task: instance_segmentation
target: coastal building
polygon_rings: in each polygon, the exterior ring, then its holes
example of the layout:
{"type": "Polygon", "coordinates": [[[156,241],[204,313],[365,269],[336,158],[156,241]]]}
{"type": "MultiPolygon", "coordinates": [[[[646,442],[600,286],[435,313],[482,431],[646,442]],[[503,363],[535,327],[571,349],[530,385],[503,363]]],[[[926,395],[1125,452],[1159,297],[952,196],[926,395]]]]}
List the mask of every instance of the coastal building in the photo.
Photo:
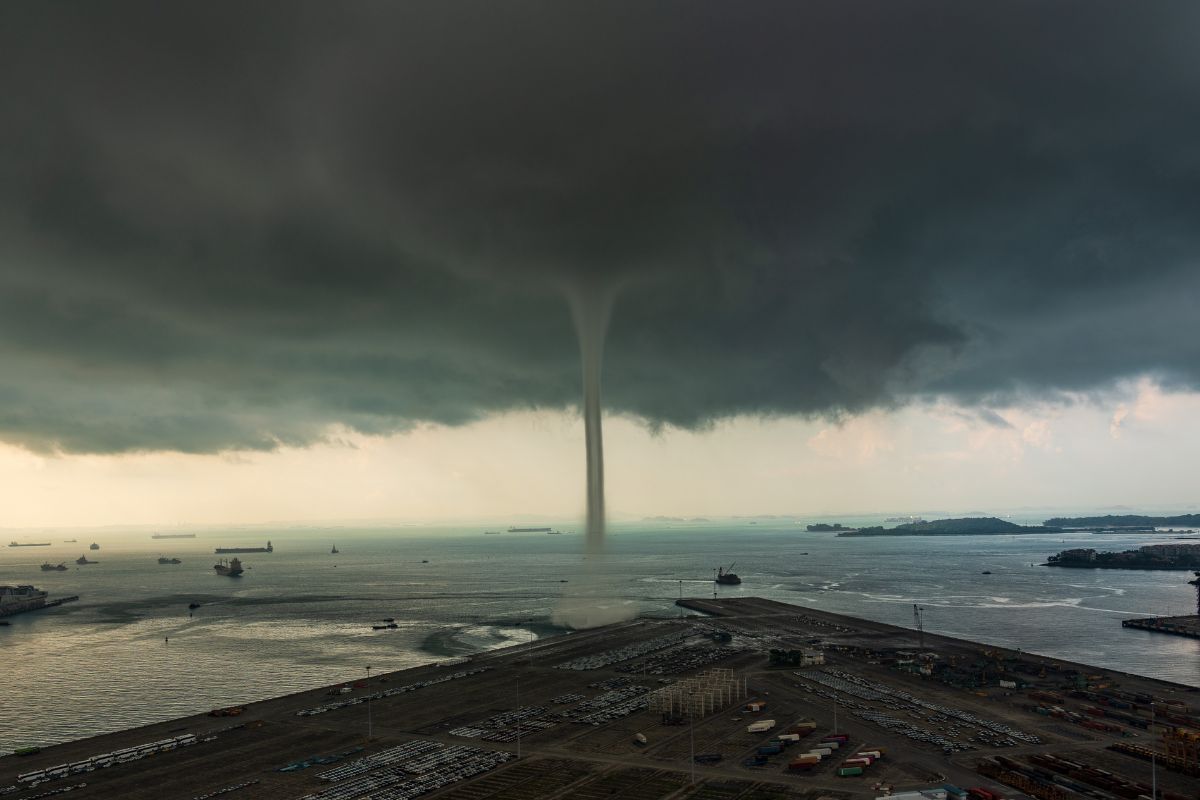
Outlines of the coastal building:
{"type": "Polygon", "coordinates": [[[1062,551],[1056,556],[1051,556],[1049,561],[1070,561],[1077,562],[1096,561],[1097,551],[1091,548],[1075,548],[1062,551]]]}

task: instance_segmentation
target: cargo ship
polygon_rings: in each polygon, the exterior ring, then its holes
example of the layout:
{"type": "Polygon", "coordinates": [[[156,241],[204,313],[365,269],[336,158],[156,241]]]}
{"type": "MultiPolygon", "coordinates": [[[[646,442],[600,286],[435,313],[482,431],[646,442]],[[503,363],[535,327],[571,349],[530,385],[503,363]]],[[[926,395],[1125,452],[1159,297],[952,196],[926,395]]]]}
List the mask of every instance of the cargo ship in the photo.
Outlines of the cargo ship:
{"type": "Polygon", "coordinates": [[[44,562],[40,568],[43,571],[67,571],[66,563],[59,563],[57,566],[49,562],[44,562]]]}
{"type": "Polygon", "coordinates": [[[229,547],[223,548],[221,547],[215,548],[215,554],[241,553],[269,553],[273,552],[273,546],[270,540],[268,540],[266,547],[229,547]]]}
{"type": "Polygon", "coordinates": [[[174,539],[195,538],[195,533],[178,533],[174,534],[160,533],[154,533],[151,538],[154,539],[174,539]]]}
{"type": "Polygon", "coordinates": [[[731,564],[730,568],[726,569],[722,567],[718,567],[715,582],[722,585],[737,585],[742,583],[740,577],[731,571],[734,564],[731,564]]]}
{"type": "Polygon", "coordinates": [[[96,551],[100,549],[100,547],[97,543],[93,542],[89,547],[90,550],[96,551]]]}
{"type": "Polygon", "coordinates": [[[45,606],[47,593],[31,585],[0,585],[0,617],[41,608],[45,606]]]}
{"type": "Polygon", "coordinates": [[[79,565],[95,564],[100,562],[89,560],[86,556],[86,554],[79,556],[79,558],[74,562],[79,565]]]}
{"type": "Polygon", "coordinates": [[[218,575],[234,577],[239,576],[244,572],[241,561],[236,557],[228,560],[222,559],[213,567],[218,575]]]}
{"type": "Polygon", "coordinates": [[[42,546],[50,546],[51,542],[25,543],[20,543],[16,541],[13,541],[7,546],[12,547],[19,547],[42,546]]]}
{"type": "Polygon", "coordinates": [[[547,533],[553,529],[549,527],[509,527],[508,532],[513,533],[528,532],[547,533]]]}
{"type": "Polygon", "coordinates": [[[181,560],[177,558],[168,558],[164,556],[160,556],[158,559],[158,563],[161,565],[166,564],[182,564],[181,560]]]}
{"type": "MultiPolygon", "coordinates": [[[[46,608],[51,608],[79,600],[78,596],[70,596],[47,600],[47,593],[31,585],[0,585],[0,617],[46,608]]],[[[66,570],[66,566],[61,566],[61,570],[66,570]]]]}

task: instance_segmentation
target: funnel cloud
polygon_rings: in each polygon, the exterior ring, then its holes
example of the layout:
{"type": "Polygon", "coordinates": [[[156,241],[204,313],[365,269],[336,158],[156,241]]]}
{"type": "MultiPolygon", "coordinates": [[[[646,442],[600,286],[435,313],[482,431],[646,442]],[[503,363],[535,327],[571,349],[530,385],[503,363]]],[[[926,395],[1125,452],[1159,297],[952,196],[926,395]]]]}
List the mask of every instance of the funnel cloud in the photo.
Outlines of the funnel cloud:
{"type": "Polygon", "coordinates": [[[602,528],[599,363],[603,352],[605,410],[661,426],[703,427],[731,415],[839,416],[941,398],[976,408],[1102,393],[1131,378],[1189,391],[1200,387],[1200,340],[1186,331],[1200,293],[1200,116],[1190,110],[1200,92],[1199,6],[1193,3],[1038,2],[628,2],[163,3],[6,3],[0,14],[0,441],[43,452],[266,450],[321,441],[335,425],[380,435],[428,422],[458,425],[510,410],[577,407],[582,351],[589,444],[589,530],[602,528]],[[562,303],[561,286],[623,286],[605,339],[602,309],[562,303]]]}

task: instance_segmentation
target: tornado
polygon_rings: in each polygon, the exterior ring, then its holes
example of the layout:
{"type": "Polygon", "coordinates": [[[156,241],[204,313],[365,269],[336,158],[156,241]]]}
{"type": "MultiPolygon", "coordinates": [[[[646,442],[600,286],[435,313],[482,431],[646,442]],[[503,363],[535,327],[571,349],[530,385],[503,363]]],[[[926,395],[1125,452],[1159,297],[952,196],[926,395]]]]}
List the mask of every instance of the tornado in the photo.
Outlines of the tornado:
{"type": "Polygon", "coordinates": [[[589,556],[599,555],[603,550],[605,531],[605,506],[601,387],[603,356],[613,301],[612,290],[594,289],[590,290],[576,290],[569,295],[580,348],[582,376],[586,471],[586,551],[589,556]]]}
{"type": "Polygon", "coordinates": [[[636,607],[611,593],[604,578],[605,503],[601,387],[604,348],[616,289],[608,286],[575,286],[567,292],[580,348],[585,439],[586,485],[586,517],[584,567],[582,577],[570,587],[553,616],[554,622],[578,629],[593,627],[632,618],[636,613],[636,607]]]}

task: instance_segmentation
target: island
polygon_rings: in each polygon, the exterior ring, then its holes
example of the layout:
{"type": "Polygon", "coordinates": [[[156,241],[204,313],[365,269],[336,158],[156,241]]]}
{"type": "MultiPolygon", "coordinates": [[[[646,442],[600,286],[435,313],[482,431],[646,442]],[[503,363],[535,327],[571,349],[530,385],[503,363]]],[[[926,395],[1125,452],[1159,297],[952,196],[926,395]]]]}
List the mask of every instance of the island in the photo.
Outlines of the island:
{"type": "Polygon", "coordinates": [[[1200,527],[1200,514],[1186,514],[1170,516],[1158,516],[1130,514],[1075,517],[1060,517],[1046,520],[1045,524],[1049,526],[1058,526],[1064,528],[1083,528],[1122,529],[1123,532],[1152,530],[1156,527],[1200,527]]]}
{"type": "Polygon", "coordinates": [[[856,530],[838,523],[830,524],[824,523],[808,524],[805,529],[810,532],[823,532],[846,531],[856,530]]]}
{"type": "Polygon", "coordinates": [[[1090,548],[1077,548],[1065,550],[1049,557],[1043,566],[1096,569],[1182,570],[1200,570],[1200,544],[1158,544],[1142,546],[1134,550],[1115,552],[1099,552],[1090,548]]]}
{"type": "Polygon", "coordinates": [[[899,525],[893,528],[885,528],[877,526],[839,532],[837,536],[927,536],[1049,534],[1062,532],[1062,528],[1047,526],[1026,526],[1013,523],[993,517],[969,517],[917,522],[899,525]]]}

